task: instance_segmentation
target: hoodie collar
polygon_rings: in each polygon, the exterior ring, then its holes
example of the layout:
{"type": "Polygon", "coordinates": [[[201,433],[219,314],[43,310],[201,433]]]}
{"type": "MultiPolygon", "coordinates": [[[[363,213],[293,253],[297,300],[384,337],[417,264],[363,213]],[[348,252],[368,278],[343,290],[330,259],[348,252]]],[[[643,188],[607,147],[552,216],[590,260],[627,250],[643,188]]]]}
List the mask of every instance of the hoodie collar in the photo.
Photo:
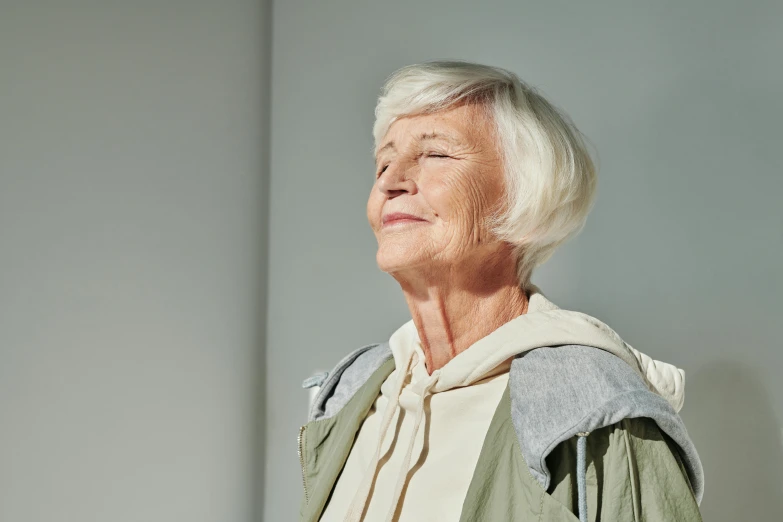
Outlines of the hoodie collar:
{"type": "MultiPolygon", "coordinates": [[[[539,347],[578,344],[603,349],[619,357],[643,378],[647,387],[667,400],[677,412],[681,410],[684,400],[684,371],[671,364],[655,360],[630,346],[611,328],[600,320],[580,312],[562,309],[547,298],[537,285],[531,284],[529,288],[529,300],[527,312],[507,322],[458,354],[438,371],[439,375],[431,389],[431,393],[439,393],[455,387],[468,386],[490,375],[508,369],[511,359],[525,352],[539,347]]],[[[390,338],[389,343],[397,368],[409,367],[409,362],[423,356],[421,342],[412,318],[395,331],[390,338]]],[[[422,362],[419,371],[412,372],[412,382],[420,381],[427,375],[422,362]]]]}

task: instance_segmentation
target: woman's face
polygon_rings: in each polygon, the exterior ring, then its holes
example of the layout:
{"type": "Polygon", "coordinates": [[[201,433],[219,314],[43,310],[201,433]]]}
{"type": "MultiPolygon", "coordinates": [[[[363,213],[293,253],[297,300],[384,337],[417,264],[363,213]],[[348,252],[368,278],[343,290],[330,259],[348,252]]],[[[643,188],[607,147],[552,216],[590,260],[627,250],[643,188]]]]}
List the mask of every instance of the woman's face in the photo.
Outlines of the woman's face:
{"type": "Polygon", "coordinates": [[[501,251],[501,244],[490,232],[485,219],[502,204],[504,189],[502,160],[497,149],[492,122],[476,104],[463,104],[437,113],[400,118],[392,124],[381,142],[376,159],[376,179],[367,204],[368,219],[378,241],[377,263],[382,270],[391,273],[413,268],[454,270],[463,267],[469,269],[486,262],[501,251]],[[394,219],[394,214],[409,214],[414,219],[394,219]]]}

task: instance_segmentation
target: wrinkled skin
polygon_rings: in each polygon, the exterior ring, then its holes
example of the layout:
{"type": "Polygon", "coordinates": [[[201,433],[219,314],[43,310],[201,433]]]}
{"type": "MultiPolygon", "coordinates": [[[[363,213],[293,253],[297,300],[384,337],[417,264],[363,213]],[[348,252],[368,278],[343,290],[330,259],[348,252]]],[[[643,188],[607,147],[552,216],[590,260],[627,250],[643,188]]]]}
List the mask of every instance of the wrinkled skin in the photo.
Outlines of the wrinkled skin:
{"type": "Polygon", "coordinates": [[[503,207],[505,185],[502,161],[492,121],[478,105],[465,103],[437,113],[408,116],[394,122],[380,143],[376,160],[376,179],[368,200],[367,217],[378,242],[377,261],[380,268],[394,277],[401,286],[422,342],[429,373],[443,366],[453,357],[513,318],[527,311],[527,296],[518,283],[512,246],[497,239],[487,225],[486,218],[503,207]],[[395,212],[410,214],[421,219],[383,223],[383,217],[395,212]]]}

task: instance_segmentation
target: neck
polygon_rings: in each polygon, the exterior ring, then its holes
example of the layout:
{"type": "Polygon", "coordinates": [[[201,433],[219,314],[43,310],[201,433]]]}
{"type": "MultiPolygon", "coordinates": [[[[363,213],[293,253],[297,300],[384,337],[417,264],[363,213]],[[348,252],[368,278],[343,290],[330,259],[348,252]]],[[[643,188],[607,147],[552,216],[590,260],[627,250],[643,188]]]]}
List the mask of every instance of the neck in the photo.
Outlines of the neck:
{"type": "Polygon", "coordinates": [[[474,267],[460,265],[459,269],[452,267],[428,267],[423,270],[419,267],[414,273],[402,273],[392,274],[401,286],[421,341],[426,360],[426,367],[429,373],[443,367],[447,362],[479,340],[514,318],[527,312],[528,298],[525,291],[519,284],[513,262],[493,263],[484,262],[474,267]]]}

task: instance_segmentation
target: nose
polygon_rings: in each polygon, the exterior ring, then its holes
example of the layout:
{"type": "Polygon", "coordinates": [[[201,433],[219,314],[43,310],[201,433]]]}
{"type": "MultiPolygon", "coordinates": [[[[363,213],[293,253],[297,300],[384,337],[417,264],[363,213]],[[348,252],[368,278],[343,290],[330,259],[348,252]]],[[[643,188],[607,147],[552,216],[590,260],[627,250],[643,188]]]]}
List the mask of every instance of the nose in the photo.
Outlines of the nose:
{"type": "Polygon", "coordinates": [[[377,183],[377,188],[385,195],[389,198],[392,198],[402,194],[415,194],[417,189],[415,181],[411,177],[413,167],[404,165],[400,163],[396,164],[392,163],[380,176],[377,183]]]}

